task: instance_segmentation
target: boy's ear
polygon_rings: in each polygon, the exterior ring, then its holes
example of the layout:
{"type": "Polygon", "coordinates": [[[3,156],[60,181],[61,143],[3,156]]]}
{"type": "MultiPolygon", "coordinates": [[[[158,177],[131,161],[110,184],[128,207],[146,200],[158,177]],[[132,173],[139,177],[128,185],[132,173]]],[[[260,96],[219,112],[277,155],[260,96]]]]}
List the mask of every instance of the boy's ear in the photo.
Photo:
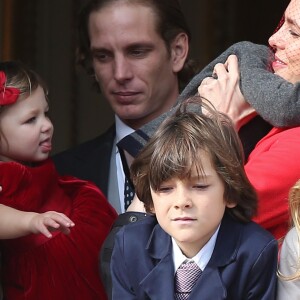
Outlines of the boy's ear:
{"type": "Polygon", "coordinates": [[[172,42],[171,45],[171,56],[173,67],[173,73],[177,73],[181,71],[183,67],[188,55],[189,47],[188,37],[186,33],[183,32],[178,34],[172,42]]]}

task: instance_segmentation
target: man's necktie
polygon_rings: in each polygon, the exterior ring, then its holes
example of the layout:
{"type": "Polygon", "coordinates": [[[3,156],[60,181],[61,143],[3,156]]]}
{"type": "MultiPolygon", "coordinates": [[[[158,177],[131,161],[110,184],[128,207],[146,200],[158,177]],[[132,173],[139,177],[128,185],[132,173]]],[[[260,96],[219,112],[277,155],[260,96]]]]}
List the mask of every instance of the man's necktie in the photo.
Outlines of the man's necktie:
{"type": "Polygon", "coordinates": [[[143,132],[139,133],[143,136],[144,139],[141,138],[141,141],[137,140],[133,135],[137,135],[137,133],[141,130],[137,130],[134,134],[131,134],[126,136],[118,142],[118,147],[121,148],[127,152],[133,157],[136,157],[146,143],[146,142],[149,138],[145,135],[143,135],[143,132]]]}
{"type": "Polygon", "coordinates": [[[135,194],[133,185],[130,179],[130,174],[128,164],[126,159],[125,154],[122,148],[118,145],[119,151],[122,163],[125,176],[124,189],[124,206],[125,212],[131,203],[135,194]]]}
{"type": "Polygon", "coordinates": [[[176,272],[175,277],[175,299],[178,300],[187,300],[191,292],[202,272],[198,265],[193,261],[188,261],[190,262],[186,262],[182,263],[176,272]]]}
{"type": "Polygon", "coordinates": [[[128,177],[125,177],[124,192],[124,205],[125,211],[126,211],[128,207],[131,203],[133,199],[135,193],[131,183],[130,182],[127,178],[128,177]]]}

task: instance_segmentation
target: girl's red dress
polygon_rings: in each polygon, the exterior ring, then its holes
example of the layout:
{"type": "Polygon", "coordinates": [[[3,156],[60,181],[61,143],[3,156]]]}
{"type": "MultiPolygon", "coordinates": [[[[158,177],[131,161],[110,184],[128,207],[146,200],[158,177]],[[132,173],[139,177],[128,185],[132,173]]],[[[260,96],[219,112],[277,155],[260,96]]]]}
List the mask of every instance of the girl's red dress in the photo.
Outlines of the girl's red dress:
{"type": "Polygon", "coordinates": [[[111,226],[117,215],[104,196],[94,184],[71,177],[59,176],[51,160],[47,161],[35,167],[29,167],[14,162],[0,163],[0,184],[2,188],[0,195],[0,203],[23,211],[44,212],[53,210],[67,214],[75,224],[68,236],[58,232],[53,232],[53,237],[49,239],[41,234],[32,234],[21,238],[1,241],[2,269],[2,283],[4,291],[4,298],[11,300],[25,299],[36,300],[73,300],[106,299],[105,292],[98,273],[98,259],[100,248],[109,231],[111,226]]]}

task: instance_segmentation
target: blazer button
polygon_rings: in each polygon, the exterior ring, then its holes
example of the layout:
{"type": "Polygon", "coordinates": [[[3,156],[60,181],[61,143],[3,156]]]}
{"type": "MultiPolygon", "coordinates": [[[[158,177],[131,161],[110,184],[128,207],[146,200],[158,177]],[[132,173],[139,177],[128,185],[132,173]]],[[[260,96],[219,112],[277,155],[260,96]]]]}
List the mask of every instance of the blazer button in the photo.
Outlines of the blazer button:
{"type": "Polygon", "coordinates": [[[137,221],[137,217],[135,216],[130,216],[129,221],[132,223],[137,221]]]}

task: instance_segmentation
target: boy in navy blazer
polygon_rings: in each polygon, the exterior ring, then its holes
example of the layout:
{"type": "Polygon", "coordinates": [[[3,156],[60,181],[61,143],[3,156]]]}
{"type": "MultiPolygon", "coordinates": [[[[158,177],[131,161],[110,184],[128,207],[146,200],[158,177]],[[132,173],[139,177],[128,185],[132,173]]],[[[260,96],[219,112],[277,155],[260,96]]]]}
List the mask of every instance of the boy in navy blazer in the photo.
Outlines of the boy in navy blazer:
{"type": "MultiPolygon", "coordinates": [[[[205,114],[196,113],[193,108],[201,103],[199,99],[192,99],[181,105],[175,114],[164,121],[152,138],[133,163],[131,168],[132,176],[138,198],[143,202],[146,210],[150,215],[143,220],[123,227],[117,235],[113,252],[111,266],[113,284],[112,299],[155,299],[159,300],[184,299],[196,300],[227,299],[233,300],[250,299],[275,299],[276,286],[277,242],[269,233],[250,220],[256,211],[257,200],[256,195],[245,174],[243,167],[243,157],[241,144],[231,121],[225,116],[212,109],[208,104],[201,104],[205,114]],[[191,263],[199,270],[198,278],[191,289],[182,290],[177,282],[181,268],[191,263]]],[[[191,285],[191,277],[192,273],[188,273],[186,283],[191,285]]]]}

